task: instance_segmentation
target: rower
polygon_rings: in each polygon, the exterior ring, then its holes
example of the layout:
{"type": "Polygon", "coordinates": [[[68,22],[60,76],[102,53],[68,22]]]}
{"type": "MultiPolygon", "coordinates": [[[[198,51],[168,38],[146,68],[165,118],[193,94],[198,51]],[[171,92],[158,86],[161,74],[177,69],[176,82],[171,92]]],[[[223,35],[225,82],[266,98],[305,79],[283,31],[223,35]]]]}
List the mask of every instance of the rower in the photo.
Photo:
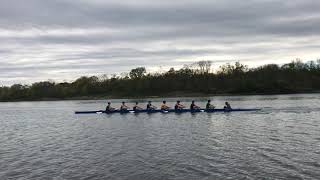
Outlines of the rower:
{"type": "Polygon", "coordinates": [[[169,110],[170,108],[170,107],[166,105],[166,101],[163,101],[162,105],[161,103],[161,110],[169,110]]]}
{"type": "Polygon", "coordinates": [[[231,110],[232,109],[230,104],[227,102],[225,102],[225,104],[224,109],[227,110],[231,110]]]}
{"type": "Polygon", "coordinates": [[[129,107],[125,105],[125,102],[122,102],[122,105],[120,106],[120,110],[125,110],[129,109],[129,107]]]}
{"type": "Polygon", "coordinates": [[[108,106],[107,104],[106,109],[107,112],[114,111],[116,109],[112,107],[111,106],[111,102],[108,102],[108,106]]]}
{"type": "Polygon", "coordinates": [[[190,106],[190,110],[193,110],[200,109],[200,107],[196,105],[195,106],[195,101],[193,100],[190,106]]]}
{"type": "Polygon", "coordinates": [[[181,104],[180,105],[180,101],[176,101],[178,102],[175,104],[175,110],[180,110],[184,108],[186,107],[181,104]]]}
{"type": "Polygon", "coordinates": [[[212,105],[211,104],[211,100],[208,100],[207,104],[206,105],[206,109],[214,109],[216,107],[212,105]]]}
{"type": "Polygon", "coordinates": [[[137,110],[141,110],[144,109],[138,106],[138,102],[137,101],[133,107],[134,112],[135,111],[137,110]]]}
{"type": "Polygon", "coordinates": [[[148,101],[147,108],[147,110],[153,110],[157,108],[151,104],[151,101],[148,101]]]}

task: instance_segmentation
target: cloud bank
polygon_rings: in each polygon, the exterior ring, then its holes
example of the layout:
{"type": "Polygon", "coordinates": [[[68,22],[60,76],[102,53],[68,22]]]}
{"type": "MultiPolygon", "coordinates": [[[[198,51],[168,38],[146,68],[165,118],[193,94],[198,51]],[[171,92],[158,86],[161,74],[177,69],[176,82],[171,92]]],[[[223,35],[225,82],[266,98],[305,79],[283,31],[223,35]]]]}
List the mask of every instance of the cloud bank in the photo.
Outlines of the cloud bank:
{"type": "Polygon", "coordinates": [[[70,80],[83,75],[90,75],[109,74],[126,71],[138,66],[145,66],[150,69],[157,67],[177,67],[198,60],[212,60],[216,64],[238,60],[253,66],[268,63],[284,63],[296,58],[311,60],[320,58],[320,1],[308,0],[250,0],[246,1],[230,0],[221,1],[215,0],[182,0],[173,2],[168,0],[157,1],[143,0],[106,1],[102,0],[30,0],[26,1],[14,0],[2,0],[0,8],[0,85],[9,85],[15,83],[31,83],[36,81],[52,79],[57,81],[70,80]]]}

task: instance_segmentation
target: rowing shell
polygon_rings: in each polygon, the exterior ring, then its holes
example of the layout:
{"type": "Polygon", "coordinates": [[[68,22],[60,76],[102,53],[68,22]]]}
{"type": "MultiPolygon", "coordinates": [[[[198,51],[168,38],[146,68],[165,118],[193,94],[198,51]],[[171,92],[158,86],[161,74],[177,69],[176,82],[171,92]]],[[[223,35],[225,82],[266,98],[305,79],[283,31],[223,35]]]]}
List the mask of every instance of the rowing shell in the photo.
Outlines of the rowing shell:
{"type": "Polygon", "coordinates": [[[172,113],[170,112],[178,113],[182,113],[189,112],[193,113],[204,112],[210,113],[217,112],[230,112],[249,111],[259,111],[262,109],[198,109],[194,110],[188,109],[181,109],[177,110],[171,109],[169,110],[122,110],[106,111],[102,110],[96,111],[76,111],[75,114],[99,114],[104,113],[109,114],[118,113],[122,114],[133,113],[172,113]]]}

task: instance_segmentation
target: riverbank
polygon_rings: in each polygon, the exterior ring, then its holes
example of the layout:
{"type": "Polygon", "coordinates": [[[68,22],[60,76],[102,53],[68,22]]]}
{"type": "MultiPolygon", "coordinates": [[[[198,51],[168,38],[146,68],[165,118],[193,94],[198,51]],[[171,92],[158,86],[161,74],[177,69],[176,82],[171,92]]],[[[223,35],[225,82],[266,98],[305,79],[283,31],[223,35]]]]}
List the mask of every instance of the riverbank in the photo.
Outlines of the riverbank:
{"type": "Polygon", "coordinates": [[[50,98],[30,99],[24,99],[8,101],[0,101],[1,102],[23,102],[44,101],[61,101],[82,100],[97,100],[118,99],[144,99],[159,98],[163,98],[186,97],[199,97],[197,98],[205,97],[226,96],[249,96],[260,95],[264,96],[273,95],[284,95],[305,94],[315,94],[320,93],[320,91],[313,91],[309,92],[305,92],[287,93],[231,93],[208,94],[202,93],[194,93],[178,92],[174,92],[166,94],[160,95],[137,96],[128,96],[110,95],[90,96],[83,96],[64,98],[50,98]]]}
{"type": "MultiPolygon", "coordinates": [[[[281,66],[270,64],[255,68],[248,69],[246,65],[238,63],[234,65],[227,64],[220,67],[218,71],[214,73],[201,71],[201,68],[196,69],[184,68],[177,70],[171,69],[167,72],[154,74],[143,71],[138,75],[114,77],[108,78],[99,78],[95,76],[87,77],[81,77],[72,82],[68,82],[58,83],[50,81],[37,82],[30,85],[15,84],[9,87],[4,86],[0,87],[0,101],[30,101],[73,100],[96,99],[129,98],[173,97],[190,96],[197,97],[227,95],[227,96],[242,95],[261,95],[284,94],[309,93],[316,93],[320,91],[320,62],[304,63],[298,61],[281,66]]],[[[131,70],[129,74],[133,73],[144,68],[141,67],[131,70]]]]}

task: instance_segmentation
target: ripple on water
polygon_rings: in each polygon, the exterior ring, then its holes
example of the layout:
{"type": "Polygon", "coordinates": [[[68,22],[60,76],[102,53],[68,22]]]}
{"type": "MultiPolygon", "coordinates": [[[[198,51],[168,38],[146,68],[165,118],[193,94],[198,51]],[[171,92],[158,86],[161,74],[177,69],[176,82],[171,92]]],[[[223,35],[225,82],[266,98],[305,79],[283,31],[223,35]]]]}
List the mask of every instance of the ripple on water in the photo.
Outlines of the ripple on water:
{"type": "Polygon", "coordinates": [[[267,163],[269,167],[270,165],[274,168],[279,169],[283,169],[285,178],[296,179],[296,178],[301,179],[310,178],[314,178],[320,175],[317,170],[317,166],[319,166],[319,163],[312,161],[314,162],[308,162],[302,161],[304,162],[298,161],[298,162],[291,159],[290,156],[283,154],[276,155],[273,151],[271,155],[271,153],[263,152],[261,152],[257,154],[262,158],[272,163],[267,163]],[[310,168],[300,168],[303,167],[308,167],[306,166],[310,166],[310,168]]]}
{"type": "Polygon", "coordinates": [[[180,172],[182,174],[191,174],[188,172],[192,172],[192,176],[200,177],[202,178],[210,176],[211,174],[210,172],[206,171],[203,167],[195,165],[189,164],[178,164],[178,172],[180,172]]]}
{"type": "Polygon", "coordinates": [[[273,141],[281,141],[281,139],[274,137],[270,137],[269,139],[273,141]]]}
{"type": "MultiPolygon", "coordinates": [[[[270,107],[256,113],[244,113],[180,114],[165,114],[113,115],[97,114],[80,116],[72,114],[75,110],[100,109],[105,105],[100,101],[83,102],[75,101],[10,103],[9,104],[0,103],[0,179],[139,179],[288,179],[318,179],[320,164],[320,138],[319,130],[320,98],[310,98],[310,95],[299,95],[299,100],[286,96],[246,96],[234,98],[233,107],[270,107]],[[18,111],[9,110],[16,106],[18,111]]],[[[216,105],[222,104],[227,97],[214,98],[216,105]]]]}

